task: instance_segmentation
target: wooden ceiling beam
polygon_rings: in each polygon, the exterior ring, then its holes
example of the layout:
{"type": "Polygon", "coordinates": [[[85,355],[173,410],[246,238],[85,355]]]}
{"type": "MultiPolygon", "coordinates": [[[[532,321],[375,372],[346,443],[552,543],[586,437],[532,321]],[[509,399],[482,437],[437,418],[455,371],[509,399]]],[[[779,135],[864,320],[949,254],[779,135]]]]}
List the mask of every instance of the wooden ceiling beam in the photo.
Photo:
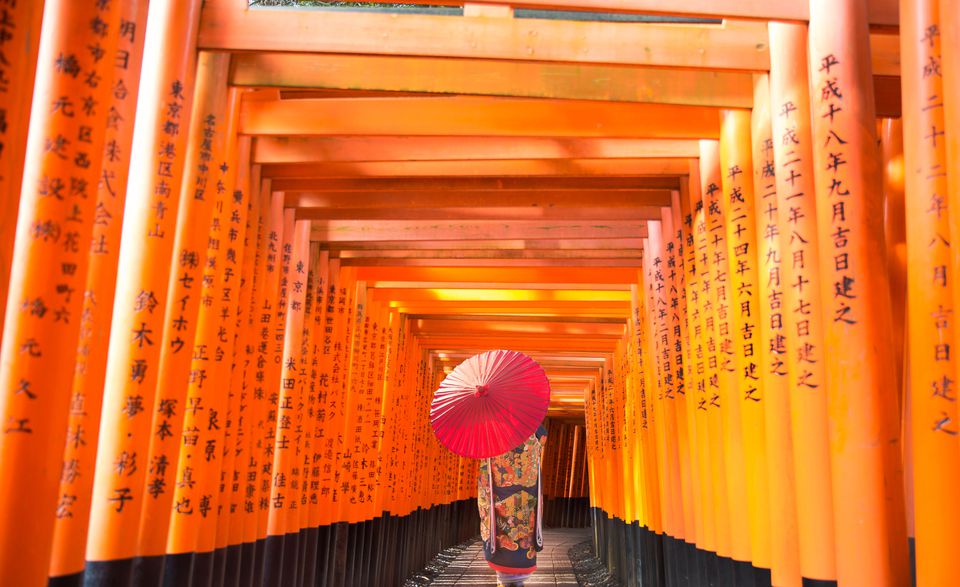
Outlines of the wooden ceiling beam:
{"type": "Polygon", "coordinates": [[[672,190],[614,189],[593,189],[558,191],[548,190],[514,190],[486,191],[441,189],[443,190],[356,192],[292,192],[285,195],[285,206],[305,211],[337,209],[359,211],[383,210],[398,212],[402,209],[430,211],[430,210],[461,209],[464,215],[486,208],[502,217],[504,213],[520,214],[522,209],[531,209],[544,215],[548,210],[583,210],[582,218],[590,218],[592,209],[598,213],[608,209],[616,209],[622,214],[631,209],[646,207],[667,207],[671,205],[672,190]]]}
{"type": "Polygon", "coordinates": [[[611,207],[606,208],[592,207],[577,208],[521,207],[454,207],[438,208],[404,207],[399,203],[394,209],[365,207],[360,208],[322,207],[296,206],[298,219],[323,220],[430,220],[455,221],[492,220],[548,220],[552,221],[585,220],[607,221],[618,220],[660,220],[662,207],[657,206],[611,207]]]}
{"type": "Polygon", "coordinates": [[[530,220],[508,221],[474,220],[468,221],[411,221],[389,220],[366,221],[350,220],[313,221],[311,240],[327,242],[384,241],[420,241],[514,239],[558,240],[567,239],[605,239],[642,238],[646,236],[646,221],[606,221],[599,223],[568,221],[536,221],[530,220]]]}
{"type": "Polygon", "coordinates": [[[759,71],[768,69],[769,59],[765,22],[725,21],[723,25],[583,22],[566,20],[461,17],[446,15],[410,14],[325,10],[242,10],[212,3],[202,12],[197,48],[213,51],[265,51],[450,57],[579,63],[624,64],[671,67],[759,71]]]}
{"type": "Polygon", "coordinates": [[[535,258],[513,259],[506,258],[466,259],[462,258],[428,259],[360,258],[351,258],[343,259],[341,265],[345,267],[379,267],[383,266],[430,267],[440,266],[445,267],[521,267],[528,268],[551,267],[603,267],[616,268],[629,267],[637,269],[641,268],[643,264],[638,255],[636,258],[615,258],[611,259],[583,258],[564,259],[552,258],[535,258]]]}
{"type": "Polygon", "coordinates": [[[618,339],[598,339],[590,337],[541,337],[495,336],[491,337],[476,335],[468,337],[457,337],[453,336],[441,337],[419,335],[417,339],[419,346],[426,350],[450,348],[470,348],[480,352],[490,349],[492,344],[500,347],[527,353],[542,351],[559,351],[564,350],[588,352],[597,352],[602,351],[611,352],[615,350],[618,339]]]}
{"type": "MultiPolygon", "coordinates": [[[[470,0],[473,5],[506,5],[513,8],[528,8],[552,10],[586,11],[661,15],[666,17],[733,18],[771,20],[790,20],[809,21],[809,9],[807,0],[779,0],[775,2],[765,2],[761,0],[679,0],[666,4],[660,0],[512,0],[508,2],[501,0],[470,0]]],[[[897,0],[867,0],[868,21],[871,25],[883,27],[899,25],[897,0]]],[[[463,3],[458,0],[410,0],[409,4],[419,4],[459,6],[463,3]]],[[[379,0],[358,0],[362,2],[375,2],[379,0]]]]}
{"type": "Polygon", "coordinates": [[[257,52],[235,54],[232,63],[232,83],[239,86],[387,92],[410,92],[434,94],[478,95],[587,100],[603,100],[741,108],[752,107],[751,74],[742,72],[674,69],[613,65],[550,63],[434,57],[257,52]]]}
{"type": "MultiPolygon", "coordinates": [[[[504,239],[474,240],[457,239],[453,240],[422,240],[418,241],[402,240],[388,240],[380,241],[364,239],[351,241],[321,241],[321,248],[335,252],[343,250],[363,250],[374,251],[406,248],[416,250],[451,250],[455,249],[472,250],[575,250],[608,250],[641,249],[643,237],[611,238],[581,238],[559,239],[540,237],[523,239],[520,235],[504,239]]],[[[312,238],[316,241],[321,239],[312,238]]]]}
{"type": "Polygon", "coordinates": [[[494,282],[506,284],[545,283],[577,283],[584,284],[607,283],[621,283],[630,284],[638,282],[638,271],[630,269],[586,268],[574,270],[558,268],[520,269],[515,268],[491,269],[468,268],[470,269],[436,267],[432,268],[381,267],[377,268],[357,268],[356,279],[370,282],[377,281],[409,281],[413,282],[432,281],[461,282],[494,282]]]}
{"type": "Polygon", "coordinates": [[[472,137],[466,141],[462,137],[368,136],[334,137],[316,136],[312,137],[260,136],[253,141],[253,162],[267,164],[290,163],[316,163],[346,161],[401,161],[539,159],[668,158],[676,157],[695,158],[699,156],[699,142],[695,140],[526,137],[472,137]]]}
{"type": "Polygon", "coordinates": [[[581,178],[600,176],[640,177],[667,176],[675,182],[677,177],[689,173],[689,158],[645,158],[640,159],[499,160],[459,161],[367,162],[339,162],[327,163],[262,165],[262,176],[266,179],[272,179],[274,191],[312,191],[317,189],[317,183],[312,181],[284,181],[289,180],[311,180],[337,178],[439,178],[444,177],[477,178],[562,177],[571,176],[581,178]]]}
{"type": "MultiPolygon", "coordinates": [[[[309,187],[302,189],[290,189],[290,182],[283,182],[284,188],[277,188],[277,182],[282,180],[274,178],[274,191],[299,192],[375,192],[363,195],[364,199],[375,198],[382,192],[408,192],[469,191],[486,192],[548,190],[556,194],[555,198],[561,198],[565,192],[591,190],[680,190],[679,178],[672,176],[613,177],[609,176],[568,177],[538,176],[534,177],[405,177],[329,178],[316,178],[308,181],[309,187]]],[[[487,197],[496,197],[494,193],[487,197]]]]}
{"type": "MultiPolygon", "coordinates": [[[[631,102],[734,108],[752,108],[751,73],[738,72],[617,66],[432,58],[272,53],[245,53],[234,56],[234,84],[251,87],[311,88],[283,92],[285,98],[319,98],[344,97],[345,92],[354,97],[461,95],[631,102]]],[[[878,116],[900,117],[899,38],[896,34],[876,33],[871,36],[876,107],[878,116]]]]}
{"type": "Polygon", "coordinates": [[[240,111],[239,133],[250,135],[321,136],[356,135],[534,137],[563,137],[689,139],[718,138],[720,115],[713,107],[615,102],[455,96],[448,97],[348,98],[286,100],[243,100],[240,111]]]}
{"type": "Polygon", "coordinates": [[[417,260],[427,262],[433,262],[433,266],[444,267],[444,262],[456,256],[461,260],[489,260],[494,262],[554,259],[558,261],[570,261],[579,260],[600,262],[618,260],[632,261],[639,257],[642,252],[638,249],[606,250],[587,249],[567,250],[488,249],[457,249],[435,250],[413,249],[385,249],[383,250],[341,250],[335,255],[343,262],[353,260],[374,259],[386,263],[395,262],[400,266],[402,261],[417,260]]]}
{"type": "Polygon", "coordinates": [[[507,283],[496,281],[417,281],[413,282],[404,280],[394,281],[382,280],[368,282],[369,291],[382,290],[388,290],[393,291],[408,290],[444,291],[481,289],[487,291],[567,291],[588,291],[623,292],[631,290],[629,283],[587,283],[565,282],[547,282],[507,283]]]}
{"type": "Polygon", "coordinates": [[[470,315],[432,314],[421,314],[417,315],[409,314],[408,319],[415,321],[478,321],[540,323],[572,323],[609,324],[618,324],[622,326],[626,323],[623,317],[567,315],[563,316],[530,316],[490,315],[486,316],[470,315]]]}
{"type": "Polygon", "coordinates": [[[510,303],[517,302],[544,302],[567,301],[596,302],[630,302],[630,292],[611,290],[547,290],[519,289],[474,289],[466,288],[444,289],[397,289],[373,288],[369,290],[370,301],[378,301],[386,303],[393,307],[414,302],[453,301],[467,302],[486,301],[493,301],[510,303]]]}
{"type": "Polygon", "coordinates": [[[438,336],[529,336],[533,337],[552,336],[573,336],[600,339],[619,339],[623,337],[625,325],[621,324],[587,323],[541,322],[536,323],[507,321],[469,321],[447,320],[432,321],[428,320],[418,320],[412,331],[416,336],[438,336]]]}

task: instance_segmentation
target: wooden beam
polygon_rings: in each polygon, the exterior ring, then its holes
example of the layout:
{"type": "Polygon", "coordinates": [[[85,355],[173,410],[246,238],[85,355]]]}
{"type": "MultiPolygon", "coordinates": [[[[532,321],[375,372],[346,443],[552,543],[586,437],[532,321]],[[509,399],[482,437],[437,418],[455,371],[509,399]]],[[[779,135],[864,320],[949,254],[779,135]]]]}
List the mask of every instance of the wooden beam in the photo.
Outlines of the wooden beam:
{"type": "Polygon", "coordinates": [[[526,62],[434,57],[257,52],[234,54],[232,83],[239,86],[262,87],[340,89],[376,91],[482,95],[583,100],[602,100],[742,108],[751,108],[750,74],[741,72],[654,68],[632,66],[526,62]]]}
{"type": "MultiPolygon", "coordinates": [[[[536,316],[509,316],[503,315],[494,317],[469,315],[465,316],[456,316],[448,314],[409,314],[408,319],[418,321],[480,321],[485,322],[490,320],[497,322],[552,323],[589,323],[626,325],[623,317],[596,316],[581,316],[573,315],[540,317],[536,316]]],[[[565,366],[569,368],[583,368],[578,366],[565,366]]]]}
{"type": "Polygon", "coordinates": [[[331,242],[374,241],[460,240],[521,239],[527,238],[543,240],[580,239],[608,239],[641,238],[646,237],[646,223],[642,221],[608,221],[599,223],[579,222],[515,221],[473,221],[451,222],[379,220],[375,222],[351,220],[314,221],[311,240],[331,242]]]}
{"type": "Polygon", "coordinates": [[[615,340],[624,337],[625,324],[583,323],[498,321],[494,320],[478,321],[463,321],[452,319],[445,320],[416,320],[412,332],[418,336],[428,336],[432,335],[445,336],[531,336],[535,337],[548,336],[572,336],[615,340]]]}
{"type": "Polygon", "coordinates": [[[613,352],[619,339],[598,339],[590,337],[550,337],[486,336],[474,335],[470,337],[454,337],[417,336],[418,343],[424,350],[454,348],[472,348],[478,351],[488,350],[494,345],[498,348],[507,348],[521,352],[527,353],[539,351],[559,351],[563,350],[592,352],[613,352]]]}
{"type": "MultiPolygon", "coordinates": [[[[752,108],[751,74],[738,72],[617,66],[563,64],[466,59],[271,53],[245,53],[234,55],[234,84],[255,87],[305,88],[300,91],[288,91],[281,94],[286,98],[316,98],[345,97],[345,91],[352,97],[424,96],[434,94],[615,101],[736,108],[752,108]]],[[[875,87],[885,90],[876,92],[877,114],[899,116],[899,36],[879,31],[871,36],[875,87]]]]}
{"type": "Polygon", "coordinates": [[[414,137],[410,136],[346,137],[286,137],[262,136],[255,139],[253,147],[254,162],[267,164],[378,161],[486,160],[493,159],[549,159],[690,158],[699,157],[699,142],[694,140],[584,138],[498,137],[472,137],[468,140],[458,137],[414,137]]]}
{"type": "Polygon", "coordinates": [[[342,260],[341,266],[366,267],[396,266],[417,267],[522,267],[528,268],[545,267],[608,267],[612,268],[629,267],[636,269],[642,268],[642,261],[638,256],[634,258],[615,258],[611,259],[581,258],[566,259],[550,258],[499,259],[492,258],[476,259],[462,258],[422,259],[413,258],[407,259],[373,258],[351,258],[342,260]]]}
{"type": "Polygon", "coordinates": [[[434,250],[412,249],[400,249],[354,250],[341,250],[335,255],[344,263],[353,260],[374,259],[388,264],[392,261],[399,263],[414,260],[430,263],[438,267],[448,266],[442,262],[449,261],[455,254],[462,261],[488,260],[495,262],[532,260],[537,261],[549,259],[565,262],[581,260],[587,262],[605,262],[618,260],[633,261],[640,257],[641,253],[639,249],[605,250],[589,249],[567,250],[554,249],[550,250],[510,249],[456,249],[434,250]]]}
{"type": "Polygon", "coordinates": [[[619,290],[580,290],[482,289],[459,288],[443,289],[401,289],[373,288],[369,291],[370,300],[383,302],[450,301],[494,301],[510,303],[520,301],[549,302],[560,301],[573,301],[598,302],[609,301],[630,302],[630,292],[619,290]]]}
{"type": "Polygon", "coordinates": [[[318,136],[354,135],[548,137],[644,138],[687,139],[716,138],[719,134],[719,118],[717,109],[711,107],[611,102],[457,96],[451,97],[345,98],[260,101],[243,101],[240,114],[240,133],[254,135],[318,136]]]}
{"type": "MultiPolygon", "coordinates": [[[[641,250],[643,237],[609,238],[577,238],[561,239],[538,237],[525,239],[516,234],[513,238],[480,240],[465,240],[463,236],[452,240],[388,240],[382,241],[367,239],[348,241],[321,241],[321,247],[334,253],[343,250],[365,250],[378,251],[404,248],[419,250],[533,250],[555,251],[592,249],[599,250],[619,250],[632,249],[637,251],[641,250]]],[[[315,237],[311,240],[321,240],[315,237]]]]}
{"type": "Polygon", "coordinates": [[[368,282],[370,292],[377,289],[400,290],[447,290],[470,289],[497,290],[514,291],[518,290],[531,291],[554,291],[558,290],[579,291],[630,291],[630,285],[622,283],[593,283],[559,282],[504,283],[498,281],[488,282],[466,281],[459,282],[445,281],[417,281],[413,282],[404,280],[394,281],[382,281],[368,282]]]}
{"type": "Polygon", "coordinates": [[[676,176],[688,174],[688,159],[674,158],[658,159],[608,159],[441,161],[330,163],[262,165],[262,177],[274,180],[273,187],[274,191],[311,191],[317,189],[317,183],[309,181],[286,181],[337,178],[400,178],[404,177],[437,178],[446,176],[455,177],[485,177],[490,178],[563,176],[584,177],[607,176],[635,177],[672,176],[675,183],[676,176]]]}
{"type": "Polygon", "coordinates": [[[408,315],[429,313],[434,314],[442,314],[481,319],[485,319],[490,316],[517,317],[528,317],[535,319],[561,317],[604,317],[620,319],[628,319],[630,311],[628,302],[614,302],[606,304],[599,302],[581,302],[562,304],[558,303],[534,302],[523,305],[519,302],[499,303],[495,306],[477,306],[477,302],[430,302],[408,303],[396,301],[391,303],[401,312],[408,315]]]}
{"type": "Polygon", "coordinates": [[[662,208],[653,206],[636,206],[634,207],[606,208],[591,207],[577,208],[493,207],[407,208],[399,207],[392,209],[376,208],[298,207],[296,219],[325,220],[432,220],[455,221],[490,220],[549,220],[553,221],[586,220],[604,221],[619,220],[660,220],[662,208]]]}
{"type": "MultiPolygon", "coordinates": [[[[296,192],[308,191],[343,192],[390,192],[413,191],[431,192],[442,191],[482,191],[487,192],[535,190],[548,190],[561,196],[570,191],[599,190],[676,190],[680,187],[678,178],[669,176],[645,176],[623,177],[608,176],[566,177],[543,176],[529,177],[402,177],[330,178],[309,180],[310,189],[289,189],[290,182],[286,182],[283,188],[276,188],[276,191],[296,192]]],[[[367,194],[363,197],[375,197],[375,194],[367,194]]],[[[697,160],[690,160],[695,166],[697,160]]],[[[686,175],[689,171],[685,171],[680,175],[686,175]]],[[[497,197],[492,192],[491,197],[497,197]]]]}
{"type": "Polygon", "coordinates": [[[583,22],[578,21],[502,18],[491,19],[438,15],[316,10],[239,10],[211,5],[203,12],[198,43],[200,49],[215,51],[266,51],[423,56],[635,65],[753,71],[767,70],[769,61],[765,22],[725,21],[723,25],[583,22]]]}
{"type": "Polygon", "coordinates": [[[622,214],[639,207],[663,207],[671,205],[671,190],[606,190],[596,189],[560,192],[549,190],[503,190],[498,192],[458,190],[354,192],[293,192],[286,194],[284,205],[306,211],[315,209],[328,210],[334,209],[362,211],[385,210],[394,213],[422,210],[461,209],[465,215],[475,208],[486,208],[497,214],[504,212],[521,213],[521,209],[529,209],[539,213],[545,213],[549,210],[582,210],[582,218],[592,217],[589,210],[616,209],[622,214]]]}
{"type": "MultiPolygon", "coordinates": [[[[774,2],[759,0],[679,0],[665,4],[662,0],[514,0],[506,4],[514,8],[532,8],[536,9],[650,14],[674,17],[733,18],[771,20],[788,20],[809,21],[808,1],[804,0],[778,0],[774,2]]],[[[897,0],[868,0],[868,22],[873,26],[897,26],[899,21],[897,0]]],[[[460,0],[410,0],[408,4],[423,4],[460,6],[460,0]]],[[[473,0],[471,4],[502,4],[502,0],[473,0]]],[[[378,0],[358,0],[362,2],[373,2],[378,0]]]]}
{"type": "Polygon", "coordinates": [[[518,269],[505,268],[501,270],[492,269],[430,268],[383,267],[379,268],[359,268],[356,273],[356,278],[367,282],[386,281],[409,281],[413,282],[430,281],[453,282],[494,282],[504,284],[521,284],[558,282],[586,284],[606,283],[632,284],[637,282],[637,271],[628,269],[578,269],[573,271],[561,268],[518,269]]]}

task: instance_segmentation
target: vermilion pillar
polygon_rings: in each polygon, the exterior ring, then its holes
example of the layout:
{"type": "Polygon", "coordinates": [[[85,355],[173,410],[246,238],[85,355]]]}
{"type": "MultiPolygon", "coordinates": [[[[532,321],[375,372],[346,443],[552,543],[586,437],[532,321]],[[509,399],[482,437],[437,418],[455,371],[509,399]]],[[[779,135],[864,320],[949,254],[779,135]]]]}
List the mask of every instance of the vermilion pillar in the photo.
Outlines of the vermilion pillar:
{"type": "Polygon", "coordinates": [[[948,497],[960,491],[960,455],[957,441],[960,430],[956,400],[957,379],[955,305],[957,244],[955,240],[960,234],[950,228],[960,227],[960,212],[955,199],[948,198],[950,168],[946,149],[948,137],[959,132],[946,124],[942,61],[945,48],[941,42],[938,1],[920,0],[900,2],[903,93],[903,126],[907,244],[909,380],[912,422],[913,472],[917,585],[941,586],[955,582],[960,569],[954,546],[960,518],[960,502],[948,497]]]}
{"type": "MultiPolygon", "coordinates": [[[[809,54],[811,90],[817,98],[810,115],[813,121],[813,150],[817,200],[818,241],[821,256],[820,283],[824,306],[824,342],[829,405],[832,471],[843,471],[843,475],[832,475],[838,582],[844,585],[900,585],[906,582],[907,557],[895,366],[891,332],[891,309],[883,230],[882,197],[866,2],[862,0],[814,1],[810,5],[809,54]]],[[[905,76],[904,87],[911,87],[905,76]]]]}
{"type": "Polygon", "coordinates": [[[176,225],[171,231],[174,242],[169,278],[165,286],[169,302],[158,335],[161,342],[156,397],[150,414],[151,424],[144,504],[139,523],[139,554],[147,559],[141,565],[137,581],[155,584],[160,578],[159,559],[165,552],[177,480],[178,457],[183,440],[181,434],[188,405],[187,390],[191,375],[201,302],[207,294],[202,291],[212,277],[205,276],[213,212],[218,203],[217,183],[220,179],[219,161],[226,156],[228,126],[238,104],[236,93],[228,103],[226,83],[229,61],[229,55],[200,52],[197,65],[197,84],[188,135],[183,187],[176,225]]]}
{"type": "Polygon", "coordinates": [[[725,230],[726,224],[724,211],[720,201],[724,194],[722,188],[722,175],[731,173],[729,169],[723,170],[719,143],[701,141],[701,160],[710,167],[702,168],[701,181],[709,181],[702,193],[706,212],[708,255],[711,268],[711,289],[716,331],[717,393],[711,397],[710,408],[721,415],[717,424],[721,431],[723,452],[723,481],[726,485],[726,496],[729,509],[731,547],[730,556],[736,561],[743,563],[751,561],[749,525],[742,522],[749,520],[745,454],[742,429],[741,402],[734,336],[739,334],[735,329],[733,318],[735,293],[731,285],[725,230]]]}
{"type": "Polygon", "coordinates": [[[692,450],[696,440],[695,423],[692,427],[688,413],[689,365],[686,352],[689,342],[686,337],[686,288],[681,227],[682,223],[679,191],[673,191],[672,196],[672,207],[661,209],[661,218],[668,240],[666,246],[666,267],[664,271],[667,285],[668,317],[667,321],[670,337],[671,359],[674,365],[674,404],[679,450],[679,478],[682,500],[683,539],[693,545],[696,540],[696,492],[692,450]]]}
{"type": "Polygon", "coordinates": [[[687,365],[688,385],[688,408],[696,425],[697,435],[694,451],[700,486],[700,510],[703,516],[702,528],[698,526],[697,543],[702,550],[717,553],[717,514],[714,504],[714,489],[711,477],[710,433],[707,408],[709,401],[707,390],[710,383],[709,359],[707,350],[708,332],[704,324],[706,312],[704,304],[707,297],[702,288],[708,281],[708,267],[704,261],[706,245],[706,228],[702,203],[699,161],[690,165],[689,200],[689,215],[684,217],[685,267],[687,274],[687,313],[691,357],[687,365]]]}
{"type": "Polygon", "coordinates": [[[800,571],[806,579],[836,580],[836,560],[833,524],[834,514],[829,448],[828,391],[830,384],[826,370],[826,355],[829,351],[824,342],[823,300],[819,286],[821,249],[817,243],[817,222],[815,188],[815,164],[812,151],[815,147],[809,118],[810,100],[806,60],[806,27],[799,24],[771,23],[769,27],[771,47],[771,92],[773,147],[776,165],[777,203],[777,224],[782,256],[783,305],[778,319],[785,329],[784,360],[789,379],[799,539],[800,571]]]}
{"type": "Polygon", "coordinates": [[[0,332],[2,332],[5,318],[5,304],[12,260],[24,158],[30,114],[36,68],[44,0],[36,0],[32,2],[8,2],[4,7],[4,17],[0,26],[0,86],[0,332]]]}
{"type": "Polygon", "coordinates": [[[676,392],[674,364],[671,359],[669,313],[669,287],[665,275],[669,275],[663,222],[648,222],[648,247],[644,252],[647,275],[645,285],[647,292],[647,315],[650,322],[649,336],[656,376],[656,386],[653,393],[654,410],[656,414],[656,444],[660,464],[660,484],[664,531],[674,538],[683,538],[683,508],[680,472],[679,440],[677,435],[676,392]]]}
{"type": "Polygon", "coordinates": [[[52,577],[71,575],[83,571],[97,446],[99,438],[101,404],[113,307],[129,163],[136,110],[147,8],[147,0],[121,3],[118,30],[119,40],[112,58],[116,66],[111,88],[111,102],[104,140],[104,151],[97,192],[90,262],[87,272],[80,318],[81,326],[70,404],[68,430],[86,430],[85,442],[68,442],[65,447],[58,494],[64,506],[58,509],[50,571],[52,577]]]}
{"type": "Polygon", "coordinates": [[[239,217],[241,226],[246,213],[245,194],[240,193],[240,202],[234,195],[237,138],[233,126],[228,123],[224,133],[227,140],[211,153],[212,168],[211,191],[205,196],[214,198],[214,212],[209,225],[199,288],[200,302],[189,370],[183,402],[182,432],[175,452],[176,465],[163,571],[165,585],[184,584],[192,579],[202,584],[209,582],[218,511],[220,469],[223,459],[223,437],[228,424],[229,365],[232,357],[235,322],[230,320],[236,308],[236,294],[232,284],[236,281],[238,255],[231,239],[235,229],[232,220],[239,217]]]}
{"type": "Polygon", "coordinates": [[[716,141],[700,141],[700,176],[702,209],[698,215],[697,236],[697,247],[700,271],[702,318],[705,343],[706,372],[704,376],[707,384],[703,399],[698,402],[698,409],[706,415],[710,444],[710,483],[713,488],[713,501],[716,520],[716,535],[717,555],[728,558],[732,557],[731,516],[729,495],[726,473],[721,395],[721,357],[717,310],[716,289],[725,286],[725,273],[719,271],[712,234],[717,230],[723,230],[709,217],[713,212],[711,206],[719,207],[716,198],[721,186],[720,171],[719,146],[716,141]]]}
{"type": "Polygon", "coordinates": [[[790,335],[784,325],[784,257],[778,222],[778,200],[769,79],[767,75],[757,75],[754,80],[754,102],[752,116],[752,132],[758,272],[757,291],[760,368],[764,389],[768,478],[770,499],[771,563],[772,582],[779,587],[799,587],[801,583],[798,545],[796,499],[791,416],[787,361],[788,357],[786,339],[790,335]]]}
{"type": "MultiPolygon", "coordinates": [[[[47,578],[56,511],[73,507],[72,497],[56,496],[66,431],[89,252],[89,244],[95,220],[96,185],[98,180],[114,69],[110,58],[117,44],[120,1],[110,4],[50,0],[45,6],[17,220],[0,359],[0,467],[6,481],[0,488],[0,578],[15,585],[43,585],[47,578]]],[[[22,58],[21,50],[2,46],[3,56],[16,61],[22,58]]],[[[24,18],[21,34],[28,35],[30,23],[24,18]]],[[[11,196],[9,186],[4,194],[4,211],[11,196]]],[[[6,88],[6,91],[28,92],[30,88],[6,88]]],[[[4,21],[0,33],[8,31],[12,23],[4,21]]]]}
{"type": "Polygon", "coordinates": [[[152,2],[147,20],[143,69],[152,73],[141,80],[131,157],[126,210],[118,267],[119,280],[112,323],[101,426],[86,558],[102,584],[129,581],[132,558],[137,554],[137,534],[144,497],[143,489],[149,464],[145,461],[151,436],[150,421],[158,371],[160,339],[167,302],[167,286],[173,249],[173,233],[179,201],[195,66],[195,39],[200,2],[192,0],[178,3],[152,2]],[[118,476],[116,463],[138,456],[137,469],[127,468],[118,476]],[[141,299],[157,301],[140,304],[141,299]]]}
{"type": "Polygon", "coordinates": [[[758,320],[759,306],[757,283],[760,274],[756,252],[757,240],[751,133],[751,113],[745,110],[727,110],[721,112],[720,150],[723,197],[721,206],[724,210],[729,274],[731,327],[739,393],[733,396],[742,414],[742,440],[744,448],[751,559],[755,567],[769,570],[771,565],[766,431],[765,420],[765,394],[761,373],[758,320]]]}

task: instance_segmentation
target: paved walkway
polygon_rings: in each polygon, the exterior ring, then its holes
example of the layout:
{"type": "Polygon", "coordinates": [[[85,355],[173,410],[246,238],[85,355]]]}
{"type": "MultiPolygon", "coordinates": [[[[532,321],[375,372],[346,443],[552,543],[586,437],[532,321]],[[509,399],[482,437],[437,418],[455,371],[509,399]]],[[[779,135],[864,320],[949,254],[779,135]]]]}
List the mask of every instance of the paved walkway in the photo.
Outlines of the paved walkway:
{"type": "MultiPolygon", "coordinates": [[[[589,529],[544,529],[544,548],[537,556],[537,571],[525,585],[532,586],[574,587],[578,585],[567,551],[573,546],[589,538],[589,529]]],[[[456,586],[495,587],[496,583],[495,572],[489,568],[483,556],[481,543],[477,541],[474,545],[470,546],[459,558],[451,563],[441,575],[434,580],[431,586],[456,586]]]]}

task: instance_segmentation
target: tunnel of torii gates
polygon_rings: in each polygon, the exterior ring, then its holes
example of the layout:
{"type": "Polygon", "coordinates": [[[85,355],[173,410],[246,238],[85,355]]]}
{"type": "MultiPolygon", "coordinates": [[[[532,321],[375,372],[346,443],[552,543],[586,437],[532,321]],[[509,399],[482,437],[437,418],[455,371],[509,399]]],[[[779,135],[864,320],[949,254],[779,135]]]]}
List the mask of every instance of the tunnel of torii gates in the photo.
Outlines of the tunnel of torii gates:
{"type": "Polygon", "coordinates": [[[955,586],[960,579],[960,434],[953,275],[960,267],[960,73],[960,3],[956,0],[672,0],[536,0],[444,6],[258,7],[236,0],[0,0],[0,300],[5,300],[0,373],[0,582],[4,585],[396,586],[442,549],[477,534],[475,463],[441,449],[428,425],[430,397],[444,375],[472,353],[501,348],[527,352],[544,366],[553,388],[544,472],[548,525],[591,525],[598,555],[624,585],[908,586],[955,586]]]}

